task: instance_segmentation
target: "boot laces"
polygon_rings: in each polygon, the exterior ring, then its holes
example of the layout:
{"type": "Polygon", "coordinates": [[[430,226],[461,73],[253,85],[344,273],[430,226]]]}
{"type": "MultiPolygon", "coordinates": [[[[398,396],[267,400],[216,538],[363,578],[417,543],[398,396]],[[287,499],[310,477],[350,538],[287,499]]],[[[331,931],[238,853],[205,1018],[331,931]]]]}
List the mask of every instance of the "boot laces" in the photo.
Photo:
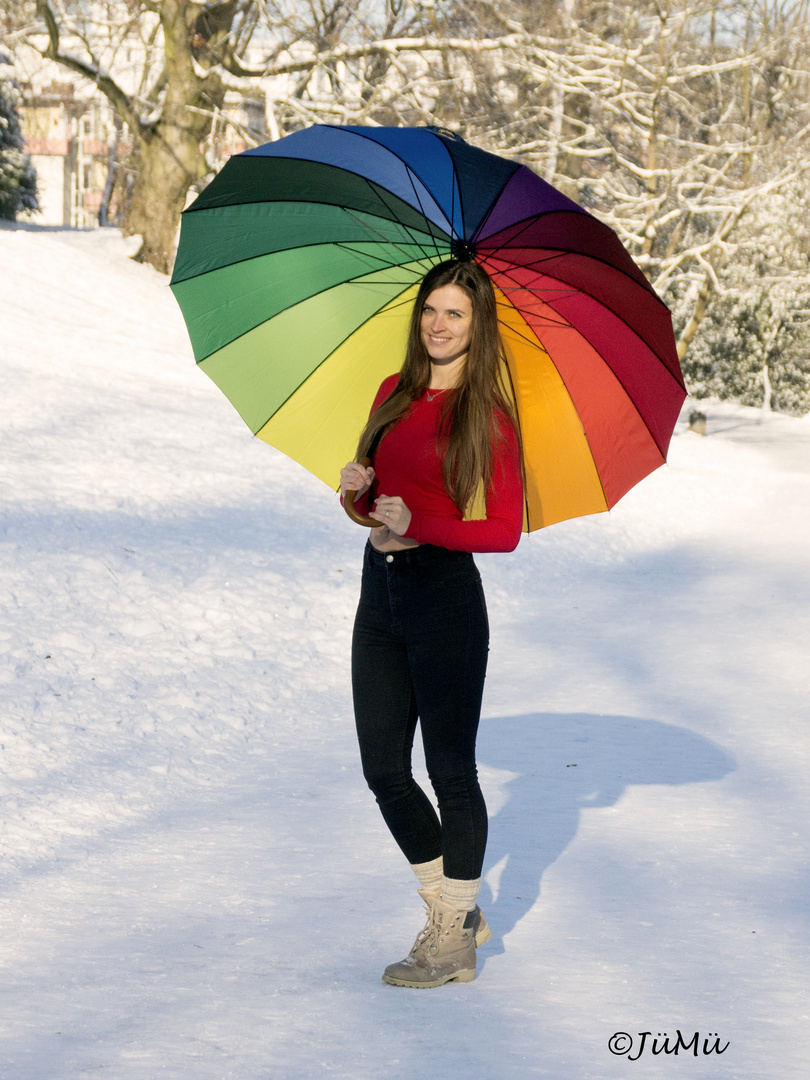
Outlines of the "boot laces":
{"type": "Polygon", "coordinates": [[[428,916],[425,925],[418,934],[410,953],[413,954],[426,945],[429,939],[435,935],[435,929],[432,918],[432,913],[428,911],[428,916]]]}
{"type": "Polygon", "coordinates": [[[439,950],[442,936],[448,936],[455,927],[460,917],[458,913],[451,918],[444,929],[436,916],[436,910],[434,906],[428,912],[428,918],[424,928],[418,935],[412,953],[418,949],[424,949],[431,955],[435,955],[439,950]]]}

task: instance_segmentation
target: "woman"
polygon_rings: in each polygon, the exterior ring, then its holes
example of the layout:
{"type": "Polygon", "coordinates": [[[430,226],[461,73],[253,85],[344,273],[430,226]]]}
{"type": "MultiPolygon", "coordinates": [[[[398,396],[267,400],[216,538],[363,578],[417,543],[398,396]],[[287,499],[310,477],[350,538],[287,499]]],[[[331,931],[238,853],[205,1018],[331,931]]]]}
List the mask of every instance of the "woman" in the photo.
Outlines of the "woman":
{"type": "Polygon", "coordinates": [[[419,880],[429,919],[406,960],[388,966],[382,978],[393,985],[427,987],[475,979],[476,947],[492,935],[477,904],[487,833],[487,812],[476,774],[475,745],[488,653],[488,623],[480,579],[471,552],[514,550],[523,522],[523,482],[519,441],[509,400],[501,384],[501,349],[494,291],[487,275],[476,263],[451,261],[435,266],[423,279],[413,310],[404,366],[381,385],[354,461],[341,470],[341,493],[355,492],[355,507],[382,524],[372,529],[365,553],[361,595],[354,629],[352,671],[355,713],[364,774],[387,824],[419,880]],[[411,775],[411,754],[416,722],[420,721],[426,764],[442,818],[411,775]],[[373,468],[359,464],[375,448],[373,468]]]}

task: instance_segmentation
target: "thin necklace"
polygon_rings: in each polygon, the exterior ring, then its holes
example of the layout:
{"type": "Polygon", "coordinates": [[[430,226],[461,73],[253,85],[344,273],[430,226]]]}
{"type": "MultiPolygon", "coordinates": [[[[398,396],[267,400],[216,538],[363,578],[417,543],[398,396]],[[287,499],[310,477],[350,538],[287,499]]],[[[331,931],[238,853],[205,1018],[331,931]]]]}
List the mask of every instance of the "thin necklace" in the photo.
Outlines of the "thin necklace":
{"type": "Polygon", "coordinates": [[[432,402],[437,395],[445,391],[446,388],[435,388],[432,396],[430,393],[430,388],[426,388],[426,394],[428,402],[432,402]]]}

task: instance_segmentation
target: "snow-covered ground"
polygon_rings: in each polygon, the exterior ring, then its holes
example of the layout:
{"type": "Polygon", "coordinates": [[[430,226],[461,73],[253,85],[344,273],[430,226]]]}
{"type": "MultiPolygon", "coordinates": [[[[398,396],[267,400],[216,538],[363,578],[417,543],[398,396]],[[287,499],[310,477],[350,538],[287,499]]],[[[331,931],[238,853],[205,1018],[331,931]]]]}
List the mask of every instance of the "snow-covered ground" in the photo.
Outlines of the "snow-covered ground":
{"type": "Polygon", "coordinates": [[[0,819],[2,826],[0,1076],[9,1080],[271,1080],[440,1077],[450,1080],[669,1078],[805,1079],[810,1068],[808,893],[810,423],[709,402],[707,438],[678,427],[668,463],[607,514],[560,525],[523,539],[515,554],[480,557],[494,638],[479,756],[492,818],[483,905],[493,929],[475,983],[422,992],[383,985],[381,968],[405,954],[423,920],[413,877],[390,839],[358,769],[348,684],[349,638],[364,538],[323,485],[248,433],[231,407],[193,363],[183,323],[164,278],[126,258],[128,245],[112,230],[85,233],[21,226],[0,228],[0,577],[4,607],[0,629],[0,819]],[[629,1054],[612,1054],[607,1042],[618,1031],[635,1037],[629,1054]],[[652,1053],[675,1045],[679,1029],[689,1051],[652,1053]]]}

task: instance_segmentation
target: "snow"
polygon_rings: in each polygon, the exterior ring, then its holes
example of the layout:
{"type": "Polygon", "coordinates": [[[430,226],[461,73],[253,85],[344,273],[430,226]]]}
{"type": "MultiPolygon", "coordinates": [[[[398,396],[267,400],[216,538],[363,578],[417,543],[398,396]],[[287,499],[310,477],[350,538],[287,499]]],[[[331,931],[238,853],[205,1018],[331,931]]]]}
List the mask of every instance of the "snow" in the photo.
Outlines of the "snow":
{"type": "Polygon", "coordinates": [[[423,920],[412,874],[388,836],[358,767],[348,684],[349,641],[364,536],[321,483],[256,439],[194,364],[182,320],[164,278],[127,258],[133,247],[116,232],[2,226],[0,230],[0,361],[3,384],[0,561],[4,613],[0,629],[0,818],[2,829],[0,1076],[15,1080],[187,1080],[446,1077],[450,1080],[610,1080],[615,1077],[804,1078],[808,1068],[808,689],[810,422],[702,401],[709,425],[704,439],[679,422],[668,463],[606,515],[573,521],[524,538],[515,554],[480,556],[494,637],[478,754],[492,820],[482,904],[495,936],[480,952],[478,980],[423,993],[382,984],[382,967],[405,954],[423,920]],[[686,1042],[699,1031],[701,1053],[651,1053],[680,1030],[686,1042]],[[611,1055],[607,1044],[614,1031],[635,1035],[630,1056],[611,1055]]]}

